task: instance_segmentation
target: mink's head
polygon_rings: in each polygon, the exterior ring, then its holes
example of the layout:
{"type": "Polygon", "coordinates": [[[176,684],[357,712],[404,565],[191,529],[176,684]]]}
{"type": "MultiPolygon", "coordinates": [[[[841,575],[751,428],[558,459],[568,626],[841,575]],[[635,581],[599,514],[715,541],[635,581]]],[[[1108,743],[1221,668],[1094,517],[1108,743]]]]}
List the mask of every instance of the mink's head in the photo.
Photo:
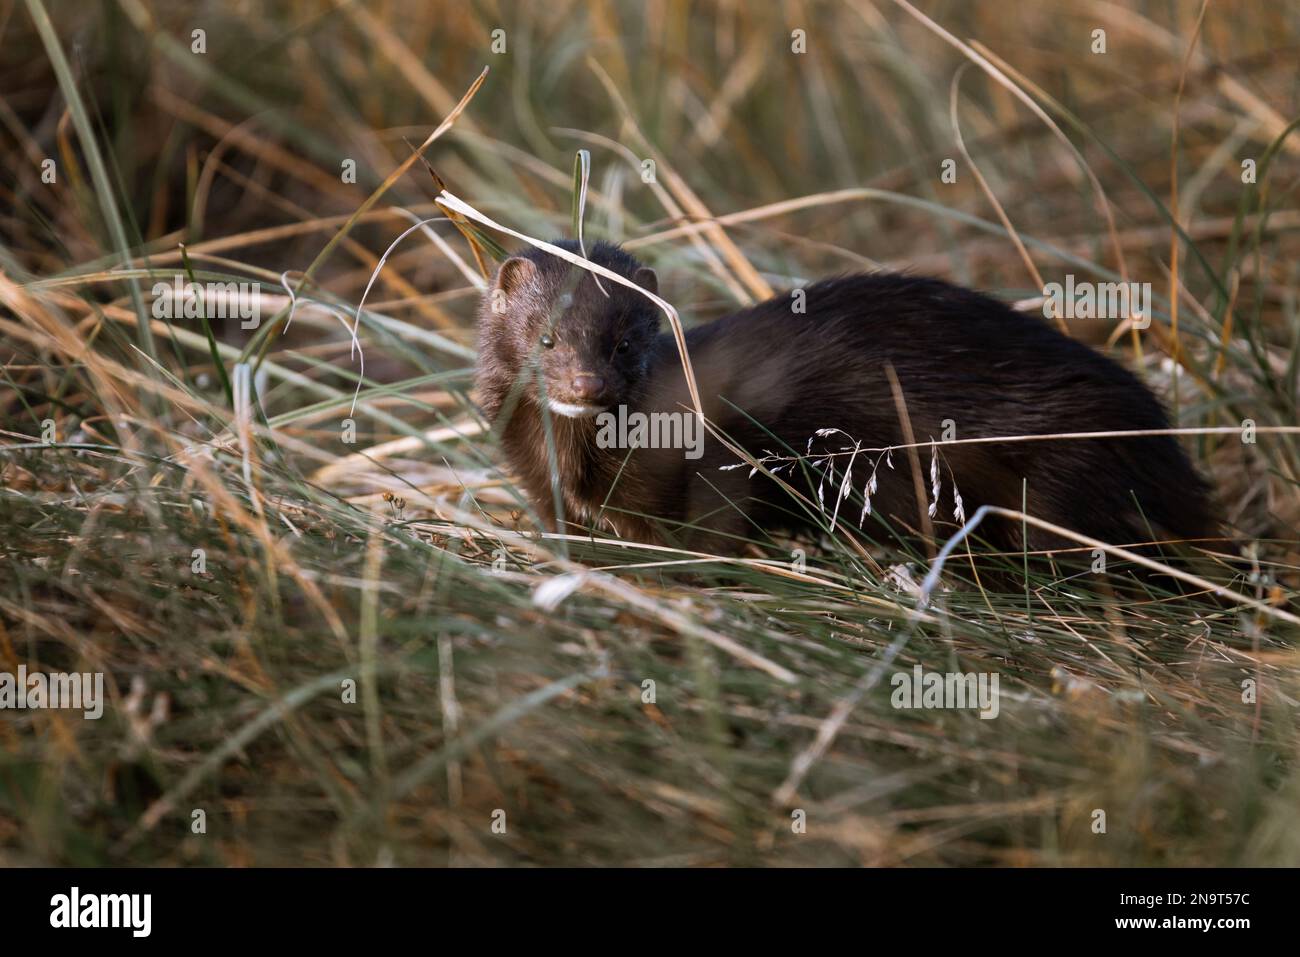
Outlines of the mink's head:
{"type": "MultiPolygon", "coordinates": [[[[511,392],[541,405],[543,392],[551,414],[583,419],[628,401],[635,396],[648,368],[652,344],[658,332],[658,309],[649,299],[632,289],[595,275],[544,251],[532,248],[503,262],[484,296],[479,318],[479,352],[477,378],[481,400],[491,419],[509,402],[511,392]]],[[[623,276],[652,293],[657,293],[657,274],[614,245],[598,243],[588,249],[588,260],[623,276]]],[[[552,244],[581,255],[575,242],[564,240],[552,244]]]]}

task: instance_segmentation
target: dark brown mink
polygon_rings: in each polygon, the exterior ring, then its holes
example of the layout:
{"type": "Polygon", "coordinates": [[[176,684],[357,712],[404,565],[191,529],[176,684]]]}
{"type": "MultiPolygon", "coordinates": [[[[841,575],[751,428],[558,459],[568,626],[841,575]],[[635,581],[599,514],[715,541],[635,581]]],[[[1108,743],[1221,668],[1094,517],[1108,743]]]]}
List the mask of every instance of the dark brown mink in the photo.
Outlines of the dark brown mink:
{"type": "MultiPolygon", "coordinates": [[[[1029,514],[1114,544],[1213,538],[1216,526],[1207,487],[1173,436],[944,445],[941,439],[1169,428],[1168,419],[1155,396],[1125,368],[1033,317],[984,295],[931,278],[893,274],[852,275],[826,279],[803,288],[803,313],[790,292],[687,331],[686,338],[706,418],[719,432],[754,456],[804,457],[778,473],[813,504],[801,503],[761,472],[756,474],[711,433],[693,459],[681,448],[603,448],[598,440],[598,412],[684,412],[692,407],[674,338],[659,331],[661,312],[649,299],[535,248],[504,261],[484,298],[479,319],[477,390],[483,413],[500,437],[506,461],[548,529],[557,529],[557,500],[567,531],[612,530],[626,538],[729,553],[774,531],[829,524],[850,456],[823,454],[860,446],[848,481],[859,496],[876,470],[870,513],[864,519],[860,496],[840,503],[838,520],[876,537],[920,531],[914,479],[907,451],[873,452],[905,441],[886,367],[895,370],[916,442],[936,441],[940,492],[933,514],[937,533],[957,528],[956,490],[967,518],[983,503],[1020,510],[1023,488],[1029,514]]],[[[617,246],[601,243],[588,249],[588,258],[655,293],[657,276],[617,246]]],[[[1019,521],[985,521],[978,534],[998,547],[1021,549],[1019,521]]],[[[1029,526],[1030,549],[1079,547],[1074,543],[1029,526]]],[[[918,449],[929,508],[932,446],[918,449]]],[[[556,240],[555,245],[577,253],[576,243],[556,240]]]]}

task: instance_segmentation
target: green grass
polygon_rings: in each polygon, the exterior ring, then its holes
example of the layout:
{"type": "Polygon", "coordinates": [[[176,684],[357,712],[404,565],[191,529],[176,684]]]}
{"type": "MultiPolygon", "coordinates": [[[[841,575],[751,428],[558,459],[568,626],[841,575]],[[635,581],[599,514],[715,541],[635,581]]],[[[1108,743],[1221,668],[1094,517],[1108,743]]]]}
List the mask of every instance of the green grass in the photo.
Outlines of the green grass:
{"type": "MultiPolygon", "coordinates": [[[[664,294],[690,325],[804,278],[882,265],[939,274],[1020,302],[1042,291],[954,139],[949,98],[965,55],[900,5],[823,2],[701,7],[579,1],[495,17],[488,9],[273,3],[256,19],[136,0],[99,6],[35,0],[0,11],[0,253],[0,670],[104,671],[110,696],[102,721],[60,711],[7,712],[0,724],[0,864],[1276,865],[1300,863],[1300,629],[1290,622],[1300,581],[1298,173],[1297,11],[1262,2],[1210,8],[1190,59],[1196,5],[925,3],[923,13],[982,55],[1061,129],[1059,134],[979,66],[965,70],[953,95],[965,147],[1043,280],[1129,278],[1154,284],[1155,328],[1108,347],[1164,396],[1241,540],[1258,544],[1258,574],[1249,578],[1214,557],[1167,557],[1177,567],[1257,601],[1256,608],[1129,581],[1118,559],[1103,579],[1031,556],[954,552],[930,606],[885,581],[900,563],[920,582],[932,547],[843,522],[815,540],[759,542],[738,562],[599,538],[539,538],[471,399],[476,258],[461,232],[441,217],[416,146],[450,192],[501,224],[543,239],[572,234],[577,150],[591,152],[584,237],[623,239],[658,270],[664,294]],[[262,323],[152,318],[152,285],[176,277],[263,284],[262,323]],[[919,663],[929,670],[998,673],[1001,713],[892,708],[890,677],[919,663]],[[364,380],[346,331],[363,299],[364,380]],[[425,144],[487,66],[490,72],[446,133],[425,144]],[[262,407],[236,415],[245,361],[262,407]],[[1248,418],[1261,428],[1253,445],[1223,430],[1248,418]],[[375,267],[413,218],[436,220],[412,233],[375,267]],[[793,29],[808,31],[808,53],[789,52],[793,29]],[[354,444],[342,440],[357,386],[354,444]],[[1107,53],[1090,52],[1095,28],[1107,29],[1107,53]],[[191,53],[192,29],[206,29],[206,53],[191,53]]],[[[1114,323],[1071,327],[1103,349],[1114,323]]]]}

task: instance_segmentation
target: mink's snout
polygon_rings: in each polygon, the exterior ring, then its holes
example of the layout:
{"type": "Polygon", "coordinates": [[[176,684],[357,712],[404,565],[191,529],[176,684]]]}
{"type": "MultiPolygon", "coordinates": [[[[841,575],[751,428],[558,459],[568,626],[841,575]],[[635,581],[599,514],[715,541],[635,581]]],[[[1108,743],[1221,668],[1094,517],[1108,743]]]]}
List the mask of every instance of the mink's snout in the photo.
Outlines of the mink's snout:
{"type": "Polygon", "coordinates": [[[616,370],[602,368],[600,364],[575,361],[546,370],[546,393],[549,398],[571,406],[579,406],[591,409],[602,409],[616,403],[626,383],[616,370]]]}
{"type": "Polygon", "coordinates": [[[574,397],[586,401],[595,401],[604,397],[606,389],[606,380],[597,374],[578,374],[573,380],[572,389],[574,397]]]}

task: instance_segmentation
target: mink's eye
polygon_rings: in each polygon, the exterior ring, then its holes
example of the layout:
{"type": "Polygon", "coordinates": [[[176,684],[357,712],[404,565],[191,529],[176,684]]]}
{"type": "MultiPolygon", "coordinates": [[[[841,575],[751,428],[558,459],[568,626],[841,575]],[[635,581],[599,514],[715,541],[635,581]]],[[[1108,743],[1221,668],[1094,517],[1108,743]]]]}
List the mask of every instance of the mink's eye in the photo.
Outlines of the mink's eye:
{"type": "Polygon", "coordinates": [[[540,343],[544,348],[549,349],[553,348],[555,344],[555,339],[549,334],[543,333],[540,338],[540,343]]]}
{"type": "Polygon", "coordinates": [[[630,340],[624,339],[617,345],[617,353],[624,354],[628,352],[630,348],[630,340]]]}

